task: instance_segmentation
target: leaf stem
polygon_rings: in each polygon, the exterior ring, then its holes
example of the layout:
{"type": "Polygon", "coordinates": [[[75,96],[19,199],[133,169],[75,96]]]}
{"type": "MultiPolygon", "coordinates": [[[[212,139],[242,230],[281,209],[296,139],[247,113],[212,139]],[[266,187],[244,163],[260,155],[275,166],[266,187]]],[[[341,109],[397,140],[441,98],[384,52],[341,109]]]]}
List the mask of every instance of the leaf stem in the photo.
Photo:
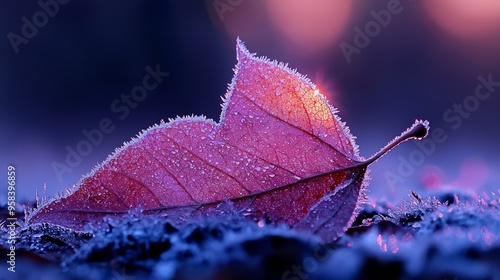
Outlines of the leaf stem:
{"type": "Polygon", "coordinates": [[[411,139],[416,138],[414,139],[420,140],[426,136],[427,136],[429,129],[429,121],[416,120],[414,124],[399,136],[395,138],[391,141],[384,147],[378,152],[362,163],[369,164],[374,162],[384,155],[393,148],[405,141],[411,139]]]}

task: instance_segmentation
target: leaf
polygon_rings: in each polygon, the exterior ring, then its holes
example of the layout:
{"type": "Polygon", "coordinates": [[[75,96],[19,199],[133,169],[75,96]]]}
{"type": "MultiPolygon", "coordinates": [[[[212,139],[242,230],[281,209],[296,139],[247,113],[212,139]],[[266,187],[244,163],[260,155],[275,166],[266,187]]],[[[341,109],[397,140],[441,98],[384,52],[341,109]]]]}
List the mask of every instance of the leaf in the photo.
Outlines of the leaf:
{"type": "Polygon", "coordinates": [[[180,118],[153,126],[115,152],[83,178],[66,194],[38,208],[28,215],[26,224],[46,222],[83,231],[87,224],[96,225],[107,215],[120,215],[137,208],[147,213],[161,212],[174,220],[183,221],[197,215],[216,215],[229,212],[242,211],[244,215],[256,220],[266,219],[272,222],[284,222],[296,229],[316,233],[326,241],[333,241],[350,226],[365,196],[367,166],[396,145],[410,138],[423,137],[427,134],[428,123],[419,121],[367,161],[360,157],[353,136],[336,115],[336,111],[310,81],[285,65],[250,54],[238,39],[237,48],[237,64],[234,77],[224,101],[220,124],[200,116],[180,118]]]}

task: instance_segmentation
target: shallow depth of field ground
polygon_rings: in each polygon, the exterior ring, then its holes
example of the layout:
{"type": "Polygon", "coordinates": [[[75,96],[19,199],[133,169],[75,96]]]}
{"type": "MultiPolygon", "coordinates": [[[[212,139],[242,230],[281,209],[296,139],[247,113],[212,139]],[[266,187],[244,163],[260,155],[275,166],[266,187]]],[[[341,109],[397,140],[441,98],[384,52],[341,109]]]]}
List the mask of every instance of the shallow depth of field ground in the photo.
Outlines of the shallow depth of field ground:
{"type": "MultiPolygon", "coordinates": [[[[365,206],[352,227],[334,244],[323,244],[312,235],[296,232],[283,225],[257,224],[237,216],[229,220],[221,220],[216,217],[206,220],[198,220],[182,228],[175,227],[167,220],[154,215],[146,216],[139,213],[132,213],[122,218],[107,219],[108,227],[104,230],[84,234],[48,225],[41,225],[22,229],[18,227],[15,274],[7,270],[7,233],[2,231],[0,257],[2,261],[0,279],[230,279],[369,279],[381,276],[386,279],[500,279],[500,192],[480,195],[449,192],[443,192],[421,195],[411,192],[406,200],[395,203],[371,200],[365,206]]],[[[2,230],[8,230],[3,223],[2,230]]]]}

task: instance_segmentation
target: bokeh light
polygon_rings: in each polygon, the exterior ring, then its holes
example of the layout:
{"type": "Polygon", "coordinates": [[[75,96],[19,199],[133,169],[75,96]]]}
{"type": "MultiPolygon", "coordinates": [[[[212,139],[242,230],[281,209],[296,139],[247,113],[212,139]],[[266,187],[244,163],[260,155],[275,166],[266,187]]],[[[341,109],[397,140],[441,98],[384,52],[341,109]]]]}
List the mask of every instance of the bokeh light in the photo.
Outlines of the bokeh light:
{"type": "Polygon", "coordinates": [[[483,0],[479,1],[457,0],[440,0],[440,1],[426,0],[424,5],[432,20],[436,22],[438,26],[455,36],[464,38],[473,39],[488,37],[498,35],[500,26],[500,1],[496,0],[483,0]]]}
{"type": "Polygon", "coordinates": [[[458,178],[450,184],[459,188],[481,189],[484,185],[488,178],[489,174],[489,167],[487,163],[483,160],[479,158],[470,158],[465,160],[462,164],[458,178]]]}
{"type": "Polygon", "coordinates": [[[339,0],[335,1],[325,0],[318,0],[308,1],[294,0],[286,1],[286,6],[282,0],[266,0],[266,8],[273,25],[280,33],[286,41],[292,43],[299,51],[307,53],[316,53],[331,48],[345,28],[347,22],[351,11],[351,0],[339,0]]]}
{"type": "Polygon", "coordinates": [[[424,167],[422,172],[423,174],[421,181],[423,186],[427,189],[436,189],[442,187],[444,182],[443,183],[444,177],[444,173],[440,167],[433,165],[427,165],[424,167]]]}

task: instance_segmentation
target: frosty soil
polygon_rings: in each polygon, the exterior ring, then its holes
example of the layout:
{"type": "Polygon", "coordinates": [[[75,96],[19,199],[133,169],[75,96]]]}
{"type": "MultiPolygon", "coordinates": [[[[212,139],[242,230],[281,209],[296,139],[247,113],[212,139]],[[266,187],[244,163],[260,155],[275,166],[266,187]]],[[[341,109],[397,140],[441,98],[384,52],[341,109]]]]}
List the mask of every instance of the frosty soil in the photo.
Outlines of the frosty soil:
{"type": "Polygon", "coordinates": [[[313,251],[313,256],[304,258],[300,265],[293,265],[290,270],[284,272],[281,279],[286,280],[291,280],[308,279],[310,274],[316,272],[320,264],[328,260],[331,256],[331,250],[335,247],[333,243],[329,244],[320,244],[315,247],[313,251]]]}
{"type": "MultiPolygon", "coordinates": [[[[55,261],[38,266],[39,270],[25,270],[15,271],[19,279],[92,279],[97,280],[119,278],[119,274],[136,279],[218,279],[217,275],[225,275],[227,279],[347,279],[372,279],[379,274],[388,279],[493,279],[500,274],[500,268],[496,265],[500,260],[500,192],[495,192],[490,199],[462,193],[451,193],[439,191],[426,198],[412,192],[409,199],[395,205],[383,200],[371,200],[362,210],[352,228],[338,240],[330,244],[322,244],[310,235],[299,234],[282,225],[264,224],[260,226],[253,222],[238,216],[228,220],[215,217],[178,228],[172,226],[168,218],[134,213],[121,218],[111,217],[106,220],[110,227],[90,235],[82,235],[68,229],[47,224],[32,227],[19,231],[19,262],[24,264],[36,254],[55,261]],[[392,240],[397,251],[384,250],[383,240],[392,240]],[[33,253],[27,256],[25,250],[33,253]]],[[[5,246],[7,236],[3,235],[0,243],[5,246]]]]}

